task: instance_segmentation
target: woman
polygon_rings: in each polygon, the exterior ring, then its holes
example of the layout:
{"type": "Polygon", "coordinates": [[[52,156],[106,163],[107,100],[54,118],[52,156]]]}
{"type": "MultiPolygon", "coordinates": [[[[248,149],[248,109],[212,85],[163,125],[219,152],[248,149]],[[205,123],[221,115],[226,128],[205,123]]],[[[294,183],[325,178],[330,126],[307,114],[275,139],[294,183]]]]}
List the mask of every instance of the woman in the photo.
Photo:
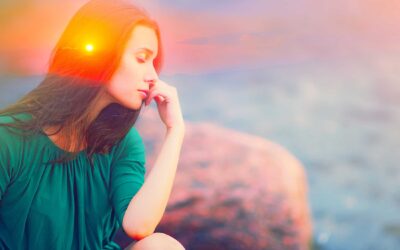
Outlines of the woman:
{"type": "Polygon", "coordinates": [[[126,234],[137,241],[129,245],[126,249],[185,249],[178,241],[168,235],[154,232],[165,210],[173,184],[185,128],[176,89],[157,78],[161,68],[162,52],[159,27],[144,10],[124,1],[95,0],[87,3],[73,16],[53,51],[47,74],[41,83],[17,102],[0,111],[0,228],[0,249],[121,249],[112,239],[120,226],[126,234]],[[154,98],[160,117],[166,128],[166,132],[162,147],[151,171],[145,180],[145,154],[143,142],[134,125],[143,104],[148,105],[154,98]]]}

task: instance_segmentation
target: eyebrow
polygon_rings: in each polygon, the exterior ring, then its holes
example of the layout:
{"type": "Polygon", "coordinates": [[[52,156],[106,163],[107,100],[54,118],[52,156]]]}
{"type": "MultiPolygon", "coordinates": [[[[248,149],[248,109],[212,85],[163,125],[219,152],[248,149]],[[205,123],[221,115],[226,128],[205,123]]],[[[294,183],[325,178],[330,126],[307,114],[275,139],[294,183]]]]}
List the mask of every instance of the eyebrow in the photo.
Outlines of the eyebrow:
{"type": "Polygon", "coordinates": [[[151,55],[153,54],[153,51],[145,47],[137,49],[137,52],[141,50],[145,50],[147,52],[151,55]]]}

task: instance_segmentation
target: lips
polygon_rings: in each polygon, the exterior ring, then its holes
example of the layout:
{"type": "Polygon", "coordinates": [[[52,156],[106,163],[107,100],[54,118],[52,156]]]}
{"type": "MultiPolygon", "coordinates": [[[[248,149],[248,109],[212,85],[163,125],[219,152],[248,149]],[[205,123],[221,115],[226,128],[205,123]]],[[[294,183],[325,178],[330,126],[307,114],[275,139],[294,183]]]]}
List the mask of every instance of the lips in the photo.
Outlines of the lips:
{"type": "Polygon", "coordinates": [[[148,92],[150,91],[146,90],[140,90],[139,88],[138,92],[139,92],[146,98],[148,96],[148,92]]]}

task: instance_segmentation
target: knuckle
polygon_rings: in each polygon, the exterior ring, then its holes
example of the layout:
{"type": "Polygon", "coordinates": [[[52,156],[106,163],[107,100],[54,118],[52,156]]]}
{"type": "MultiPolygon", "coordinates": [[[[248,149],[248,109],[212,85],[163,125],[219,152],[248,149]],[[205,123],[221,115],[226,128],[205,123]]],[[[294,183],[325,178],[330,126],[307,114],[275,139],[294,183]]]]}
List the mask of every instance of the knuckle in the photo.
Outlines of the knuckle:
{"type": "Polygon", "coordinates": [[[147,249],[156,250],[160,249],[179,250],[183,250],[185,249],[181,243],[174,238],[166,234],[157,232],[158,233],[154,233],[143,240],[138,242],[143,249],[147,249]]]}

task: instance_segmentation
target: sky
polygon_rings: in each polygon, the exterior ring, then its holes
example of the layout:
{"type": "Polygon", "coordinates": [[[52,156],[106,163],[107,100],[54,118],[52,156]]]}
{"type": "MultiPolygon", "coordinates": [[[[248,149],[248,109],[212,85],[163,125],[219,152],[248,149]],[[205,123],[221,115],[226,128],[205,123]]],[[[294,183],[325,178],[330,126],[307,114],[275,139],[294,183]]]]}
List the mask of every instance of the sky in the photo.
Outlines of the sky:
{"type": "MultiPolygon", "coordinates": [[[[253,68],[271,64],[282,64],[361,60],[374,60],[381,56],[398,57],[400,53],[400,2],[393,0],[338,0],[334,1],[306,0],[289,1],[285,0],[255,0],[241,1],[237,0],[201,1],[169,0],[137,0],[132,2],[144,7],[159,24],[161,28],[162,40],[166,56],[163,72],[170,75],[177,74],[199,74],[235,68],[253,68]]],[[[0,4],[0,72],[13,72],[19,74],[40,74],[45,72],[49,55],[62,31],[76,10],[87,1],[77,0],[66,1],[56,0],[2,0],[0,4]]]]}

